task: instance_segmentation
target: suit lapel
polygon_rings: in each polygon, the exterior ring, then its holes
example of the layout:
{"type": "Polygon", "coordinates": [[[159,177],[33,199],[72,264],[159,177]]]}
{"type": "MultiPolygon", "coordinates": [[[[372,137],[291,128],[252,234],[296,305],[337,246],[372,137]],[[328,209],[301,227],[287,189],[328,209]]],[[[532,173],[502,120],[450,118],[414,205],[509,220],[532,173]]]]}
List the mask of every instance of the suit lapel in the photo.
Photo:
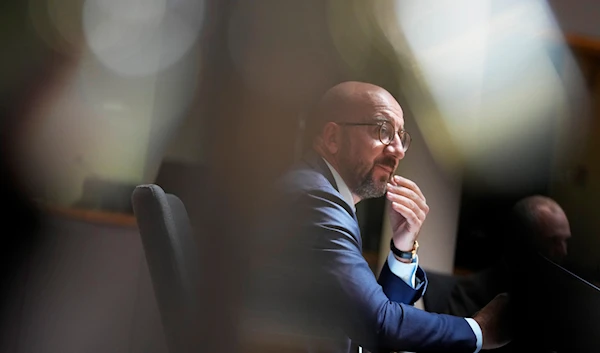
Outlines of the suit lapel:
{"type": "MultiPolygon", "coordinates": [[[[331,184],[339,194],[339,189],[335,180],[334,176],[322,157],[317,153],[315,151],[311,151],[304,156],[303,161],[307,164],[313,169],[324,175],[331,184]]],[[[350,209],[350,213],[356,222],[358,223],[356,212],[350,209]]],[[[362,239],[363,238],[359,237],[360,245],[362,249],[362,239]]]]}
{"type": "MultiPolygon", "coordinates": [[[[331,184],[339,194],[339,189],[336,182],[334,177],[331,171],[323,159],[317,152],[311,151],[304,156],[303,161],[311,168],[317,171],[323,175],[331,184]]],[[[357,225],[358,223],[358,219],[355,211],[348,207],[348,211],[352,216],[357,225]]],[[[358,235],[358,241],[360,250],[362,253],[362,237],[360,233],[358,235]]]]}
{"type": "Polygon", "coordinates": [[[304,162],[308,164],[312,168],[320,173],[326,177],[326,178],[339,193],[339,189],[336,182],[334,177],[331,171],[321,156],[315,152],[311,151],[303,157],[304,162]]]}

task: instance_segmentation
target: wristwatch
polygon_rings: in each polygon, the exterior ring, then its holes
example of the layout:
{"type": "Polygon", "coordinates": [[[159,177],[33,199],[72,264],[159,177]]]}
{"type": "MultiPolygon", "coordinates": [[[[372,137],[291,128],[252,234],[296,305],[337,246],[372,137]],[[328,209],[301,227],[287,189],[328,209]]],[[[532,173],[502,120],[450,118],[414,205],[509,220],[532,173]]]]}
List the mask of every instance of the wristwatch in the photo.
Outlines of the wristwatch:
{"type": "Polygon", "coordinates": [[[415,240],[412,250],[407,252],[397,249],[394,244],[393,239],[391,239],[390,242],[390,248],[393,253],[398,257],[402,259],[410,260],[414,259],[415,256],[417,252],[419,246],[418,241],[415,240]]]}

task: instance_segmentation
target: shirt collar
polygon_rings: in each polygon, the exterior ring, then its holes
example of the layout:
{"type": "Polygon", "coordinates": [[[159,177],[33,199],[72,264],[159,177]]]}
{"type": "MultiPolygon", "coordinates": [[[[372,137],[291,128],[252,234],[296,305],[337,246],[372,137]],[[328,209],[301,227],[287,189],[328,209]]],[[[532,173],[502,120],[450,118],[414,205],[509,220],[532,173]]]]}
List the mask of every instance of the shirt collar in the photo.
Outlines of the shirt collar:
{"type": "Polygon", "coordinates": [[[356,212],[356,209],[353,196],[350,190],[342,178],[336,170],[323,158],[328,167],[333,175],[333,176],[338,188],[338,190],[343,200],[347,202],[354,212],[356,212]]]}

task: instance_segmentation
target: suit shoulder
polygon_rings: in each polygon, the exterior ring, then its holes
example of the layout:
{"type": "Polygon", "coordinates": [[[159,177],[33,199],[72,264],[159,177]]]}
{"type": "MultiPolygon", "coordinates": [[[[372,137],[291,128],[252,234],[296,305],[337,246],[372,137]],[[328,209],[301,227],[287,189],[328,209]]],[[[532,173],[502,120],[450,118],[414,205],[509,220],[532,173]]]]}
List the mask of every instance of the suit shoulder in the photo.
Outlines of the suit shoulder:
{"type": "Polygon", "coordinates": [[[325,176],[321,173],[313,169],[307,168],[295,168],[290,170],[281,178],[279,187],[280,187],[282,191],[289,193],[303,192],[305,193],[318,190],[320,191],[329,192],[336,195],[338,192],[325,176]]]}
{"type": "Polygon", "coordinates": [[[296,168],[288,171],[280,180],[277,186],[280,202],[287,206],[283,208],[292,208],[298,211],[301,209],[321,210],[334,223],[356,223],[354,213],[352,209],[326,177],[318,171],[311,168],[296,168]]]}

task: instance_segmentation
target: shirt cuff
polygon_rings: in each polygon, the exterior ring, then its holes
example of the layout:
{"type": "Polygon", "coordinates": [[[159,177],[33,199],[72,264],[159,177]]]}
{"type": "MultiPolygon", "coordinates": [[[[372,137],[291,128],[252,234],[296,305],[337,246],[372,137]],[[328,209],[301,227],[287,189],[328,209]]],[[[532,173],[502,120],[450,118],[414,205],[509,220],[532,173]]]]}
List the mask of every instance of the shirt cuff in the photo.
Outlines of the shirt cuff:
{"type": "Polygon", "coordinates": [[[398,260],[390,250],[389,256],[388,254],[387,262],[391,272],[413,288],[417,287],[416,286],[416,274],[418,267],[418,255],[415,255],[411,263],[405,263],[398,260]]]}
{"type": "Polygon", "coordinates": [[[482,332],[480,327],[476,321],[474,319],[470,318],[465,318],[465,319],[470,326],[474,333],[476,337],[476,349],[473,353],[477,353],[481,350],[483,341],[482,332]]]}

